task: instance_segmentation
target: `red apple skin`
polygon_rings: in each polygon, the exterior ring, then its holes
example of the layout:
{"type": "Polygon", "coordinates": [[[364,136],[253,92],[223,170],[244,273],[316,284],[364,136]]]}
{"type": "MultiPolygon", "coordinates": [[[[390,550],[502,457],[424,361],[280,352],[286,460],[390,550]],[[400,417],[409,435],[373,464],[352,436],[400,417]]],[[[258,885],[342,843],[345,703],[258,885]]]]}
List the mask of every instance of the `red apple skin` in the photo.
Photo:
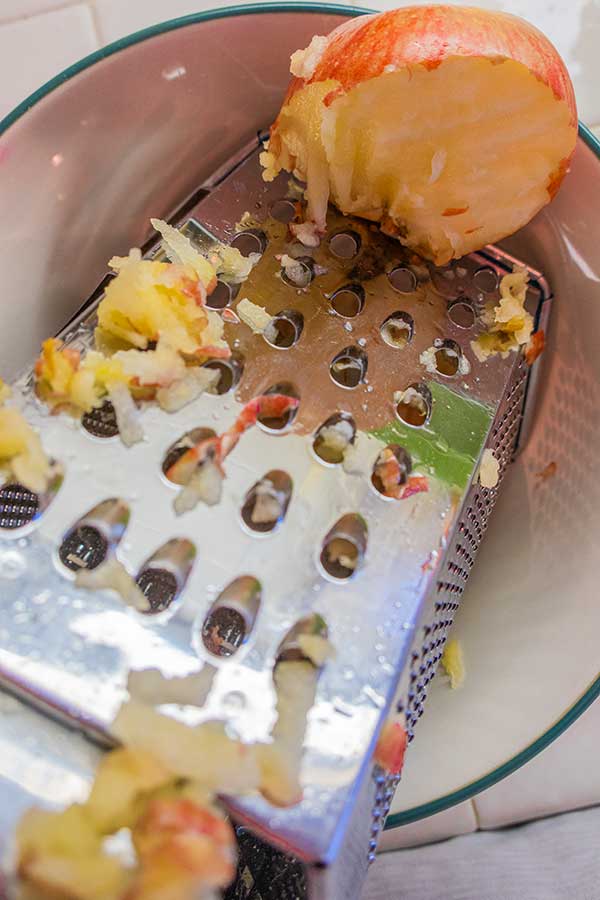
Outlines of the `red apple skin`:
{"type": "Polygon", "coordinates": [[[407,734],[403,723],[399,721],[388,721],[384,725],[377,744],[374,758],[376,763],[388,773],[392,775],[399,775],[402,771],[407,743],[407,734]]]}
{"type": "Polygon", "coordinates": [[[536,28],[521,18],[509,14],[466,7],[433,5],[404,8],[350,19],[331,32],[325,49],[311,79],[294,78],[289,87],[285,102],[306,84],[334,79],[340,83],[339,91],[347,92],[360,83],[383,74],[388,65],[399,68],[421,65],[432,70],[451,57],[467,57],[493,59],[499,63],[508,59],[521,63],[554,92],[556,98],[568,103],[573,127],[577,125],[577,111],[573,87],[565,65],[551,42],[536,28]]]}

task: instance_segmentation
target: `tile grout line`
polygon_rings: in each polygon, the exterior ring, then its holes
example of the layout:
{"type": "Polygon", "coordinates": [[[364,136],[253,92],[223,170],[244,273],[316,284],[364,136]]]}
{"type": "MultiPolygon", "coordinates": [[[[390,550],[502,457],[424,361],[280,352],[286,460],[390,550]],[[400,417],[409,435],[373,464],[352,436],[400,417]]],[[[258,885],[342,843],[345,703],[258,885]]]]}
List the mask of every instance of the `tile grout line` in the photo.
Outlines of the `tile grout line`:
{"type": "Polygon", "coordinates": [[[479,816],[476,804],[476,799],[477,795],[473,796],[469,800],[475,820],[476,827],[476,831],[481,831],[481,825],[479,816]]]}
{"type": "Polygon", "coordinates": [[[59,0],[56,4],[48,8],[33,12],[12,16],[6,18],[0,17],[0,27],[7,25],[13,25],[32,20],[57,12],[80,5],[83,6],[87,5],[86,0],[59,0]]]}
{"type": "Polygon", "coordinates": [[[90,11],[95,37],[99,47],[102,47],[106,42],[103,37],[98,11],[96,5],[95,0],[87,0],[86,5],[90,11]]]}

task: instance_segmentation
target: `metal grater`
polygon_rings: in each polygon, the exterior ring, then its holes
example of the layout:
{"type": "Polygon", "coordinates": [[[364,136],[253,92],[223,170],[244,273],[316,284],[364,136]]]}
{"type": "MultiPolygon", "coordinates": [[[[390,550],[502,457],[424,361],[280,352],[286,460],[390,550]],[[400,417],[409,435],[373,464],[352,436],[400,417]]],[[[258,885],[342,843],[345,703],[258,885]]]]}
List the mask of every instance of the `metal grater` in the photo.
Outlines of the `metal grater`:
{"type": "MultiPolygon", "coordinates": [[[[469,345],[482,329],[482,308],[498,299],[498,282],[516,260],[493,247],[440,269],[419,261],[368,223],[330,212],[327,235],[316,251],[291,246],[288,231],[299,186],[283,175],[268,186],[262,181],[255,143],[206,183],[173,221],[202,248],[217,238],[262,257],[240,289],[222,282],[209,302],[218,310],[231,309],[245,295],[277,317],[263,337],[242,325],[226,324],[226,335],[235,352],[231,363],[221,364],[219,388],[171,416],[151,406],[142,413],[146,441],[127,450],[120,444],[110,403],[78,423],[47,415],[32,395],[30,373],[20,378],[30,420],[40,428],[46,450],[58,463],[49,496],[36,498],[17,484],[0,488],[0,676],[5,686],[100,741],[123,698],[128,669],[154,666],[176,676],[207,662],[219,668],[204,710],[171,709],[191,723],[219,716],[244,740],[266,740],[275,721],[272,665],[282,638],[301,619],[316,610],[325,618],[338,655],[323,671],[307,731],[303,768],[304,800],[295,808],[280,811],[258,797],[226,800],[238,828],[241,864],[229,900],[357,897],[397,783],[372,766],[375,737],[394,701],[405,711],[410,741],[498,491],[480,488],[475,476],[484,446],[493,448],[503,471],[529,428],[537,370],[515,354],[478,364],[469,345]],[[172,510],[175,488],[164,476],[165,458],[180,453],[181,439],[193,429],[224,430],[251,397],[282,385],[301,399],[294,420],[264,422],[247,433],[227,461],[224,497],[215,509],[202,506],[178,518],[172,510]],[[135,614],[110,595],[74,589],[72,570],[77,564],[96,565],[112,546],[136,577],[152,603],[152,615],[135,614]],[[382,447],[395,445],[409,467],[428,476],[429,491],[396,502],[379,494],[373,465],[382,447]],[[284,519],[258,529],[251,525],[252,488],[268,474],[287,495],[284,519]],[[354,425],[355,441],[346,463],[319,457],[318,428],[341,415],[354,425]],[[393,395],[412,385],[425,401],[425,422],[419,422],[393,395]],[[338,538],[355,554],[356,573],[326,555],[328,540],[338,538]],[[291,250],[301,259],[292,279],[276,257],[291,250]],[[441,371],[429,373],[419,357],[430,348],[441,371]],[[471,371],[451,373],[463,358],[471,371]]],[[[60,335],[72,346],[91,347],[100,288],[60,335]]],[[[539,327],[547,327],[551,294],[541,274],[532,270],[527,304],[539,327]]],[[[162,252],[154,240],[147,254],[162,252]]]]}

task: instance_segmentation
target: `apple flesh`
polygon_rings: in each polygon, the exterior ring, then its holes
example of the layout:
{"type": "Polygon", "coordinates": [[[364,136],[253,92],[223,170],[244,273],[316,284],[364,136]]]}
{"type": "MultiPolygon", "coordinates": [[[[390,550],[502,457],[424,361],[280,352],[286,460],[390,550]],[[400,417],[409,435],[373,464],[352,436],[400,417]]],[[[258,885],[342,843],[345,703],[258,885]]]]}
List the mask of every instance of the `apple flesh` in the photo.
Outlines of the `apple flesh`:
{"type": "Polygon", "coordinates": [[[570,77],[554,46],[536,29],[518,17],[471,8],[423,5],[352,19],[292,56],[293,79],[262,158],[267,181],[284,168],[307,182],[307,218],[323,233],[329,198],[343,212],[381,223],[383,230],[439,265],[504,237],[526,224],[555,194],[567,170],[577,136],[576,106],[570,77]]]}

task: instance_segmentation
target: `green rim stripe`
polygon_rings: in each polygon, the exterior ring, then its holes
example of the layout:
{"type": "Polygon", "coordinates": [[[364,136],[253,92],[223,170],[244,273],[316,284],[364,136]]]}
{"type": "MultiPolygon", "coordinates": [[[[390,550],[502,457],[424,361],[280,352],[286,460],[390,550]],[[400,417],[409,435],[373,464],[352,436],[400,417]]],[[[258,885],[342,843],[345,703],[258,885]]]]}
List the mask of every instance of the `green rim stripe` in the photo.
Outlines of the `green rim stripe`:
{"type": "MultiPolygon", "coordinates": [[[[280,2],[271,4],[255,4],[244,6],[233,6],[222,9],[203,12],[167,21],[126,36],[87,56],[46,83],[22,102],[0,122],[0,136],[43,98],[80,73],[106,58],[157,35],[202,22],[242,15],[262,14],[273,12],[300,12],[341,15],[349,18],[374,12],[364,8],[353,8],[338,4],[280,2]]],[[[583,713],[600,694],[600,674],[584,693],[551,728],[520,753],[488,774],[456,791],[428,803],[388,817],[386,828],[397,827],[434,814],[466,800],[496,783],[526,763],[558,737],[583,713]]],[[[579,136],[600,160],[600,142],[586,126],[579,123],[579,136]]]]}

